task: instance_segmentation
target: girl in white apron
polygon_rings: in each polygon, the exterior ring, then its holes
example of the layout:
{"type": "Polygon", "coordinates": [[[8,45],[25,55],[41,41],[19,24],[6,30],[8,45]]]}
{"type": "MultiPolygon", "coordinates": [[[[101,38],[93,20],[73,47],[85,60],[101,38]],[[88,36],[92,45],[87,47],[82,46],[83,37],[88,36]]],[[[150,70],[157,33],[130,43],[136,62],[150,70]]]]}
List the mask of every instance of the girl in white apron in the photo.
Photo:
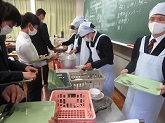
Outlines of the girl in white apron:
{"type": "MultiPolygon", "coordinates": [[[[104,95],[111,97],[112,97],[112,96],[114,89],[114,75],[115,77],[114,69],[114,65],[107,64],[98,69],[106,78],[103,88],[103,91],[104,95]]],[[[91,47],[91,43],[89,43],[90,49],[91,49],[93,62],[100,60],[100,57],[99,57],[97,52],[96,49],[98,43],[101,36],[104,36],[104,34],[101,34],[97,39],[96,43],[95,43],[94,47],[91,47]]]]}

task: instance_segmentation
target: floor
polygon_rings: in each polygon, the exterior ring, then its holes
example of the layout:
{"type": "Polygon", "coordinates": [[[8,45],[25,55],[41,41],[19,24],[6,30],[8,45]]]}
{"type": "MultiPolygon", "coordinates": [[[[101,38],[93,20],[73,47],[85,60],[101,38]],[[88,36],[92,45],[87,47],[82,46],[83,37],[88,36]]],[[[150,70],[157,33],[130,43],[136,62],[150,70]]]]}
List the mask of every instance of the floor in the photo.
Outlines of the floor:
{"type": "MultiPolygon", "coordinates": [[[[124,103],[124,99],[122,95],[121,97],[121,95],[115,88],[114,93],[112,99],[117,106],[121,111],[122,108],[124,103]]],[[[42,99],[40,100],[44,101],[48,101],[50,96],[50,93],[47,86],[43,86],[42,93],[42,99]]],[[[52,69],[54,69],[54,67],[52,63],[50,65],[49,63],[49,68],[52,69]]]]}

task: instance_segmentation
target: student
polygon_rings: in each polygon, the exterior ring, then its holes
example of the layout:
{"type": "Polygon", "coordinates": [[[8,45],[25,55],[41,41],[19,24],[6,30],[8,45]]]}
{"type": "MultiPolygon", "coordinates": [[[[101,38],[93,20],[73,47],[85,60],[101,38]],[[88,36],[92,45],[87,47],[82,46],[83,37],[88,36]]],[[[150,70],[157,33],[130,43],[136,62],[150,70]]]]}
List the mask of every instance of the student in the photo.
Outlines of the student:
{"type": "MultiPolygon", "coordinates": [[[[52,49],[55,53],[56,49],[52,44],[49,38],[49,37],[48,31],[46,23],[43,23],[43,22],[45,18],[46,13],[45,10],[44,10],[41,8],[37,10],[36,13],[36,14],[40,21],[38,28],[37,34],[32,36],[32,34],[30,37],[32,41],[32,42],[36,49],[39,55],[46,55],[44,54],[48,55],[49,54],[48,51],[48,47],[51,51],[52,49]]],[[[48,77],[48,73],[49,69],[48,64],[47,64],[42,67],[43,69],[43,73],[42,77],[43,76],[44,83],[45,87],[48,83],[47,81],[48,77]]]]}
{"type": "Polygon", "coordinates": [[[21,31],[20,31],[18,36],[16,40],[16,50],[18,57],[19,61],[22,63],[29,65],[31,65],[38,68],[39,72],[37,75],[37,76],[36,80],[32,80],[35,82],[27,83],[28,89],[28,97],[27,95],[28,101],[40,101],[41,99],[42,80],[41,75],[40,67],[41,67],[47,64],[56,58],[57,58],[58,54],[55,54],[55,56],[52,56],[50,59],[37,62],[31,63],[32,62],[40,58],[39,57],[39,56],[36,49],[33,44],[31,40],[29,35],[34,35],[37,33],[37,29],[40,22],[37,16],[29,12],[22,16],[21,31]]]}
{"type": "Polygon", "coordinates": [[[93,69],[91,68],[96,68],[100,70],[106,78],[106,80],[103,87],[103,93],[107,96],[111,97],[113,93],[114,87],[114,72],[113,59],[114,57],[112,45],[110,38],[104,34],[99,33],[99,32],[94,29],[95,26],[90,22],[83,22],[80,26],[78,32],[79,35],[84,38],[85,41],[89,42],[89,45],[88,45],[90,52],[90,56],[87,64],[85,64],[85,69],[88,70],[93,69]]]}
{"type": "Polygon", "coordinates": [[[88,59],[89,55],[89,51],[88,49],[85,41],[81,41],[83,40],[78,34],[78,29],[81,23],[85,21],[86,21],[84,17],[82,16],[77,16],[73,21],[71,24],[71,29],[74,30],[74,33],[68,41],[62,43],[62,45],[67,45],[67,46],[71,44],[74,44],[73,48],[74,49],[70,51],[70,54],[75,53],[76,63],[76,65],[82,65],[86,63],[88,59]]]}
{"type": "MultiPolygon", "coordinates": [[[[6,50],[5,42],[5,38],[2,37],[2,34],[5,35],[11,32],[14,25],[15,26],[19,26],[21,23],[21,16],[19,12],[16,7],[9,3],[1,1],[0,4],[0,9],[4,7],[5,8],[0,11],[3,13],[3,16],[1,15],[0,14],[2,22],[0,24],[0,83],[3,84],[7,82],[22,81],[20,80],[27,79],[35,79],[36,77],[36,75],[34,73],[30,72],[32,70],[35,70],[37,73],[37,69],[30,66],[28,66],[17,61],[12,61],[8,59],[8,56],[6,50]],[[29,72],[23,72],[25,71],[29,71],[29,72]]],[[[25,97],[21,85],[13,84],[11,85],[1,85],[0,88],[0,104],[5,104],[3,103],[10,102],[17,103],[23,99],[25,97]]]]}
{"type": "MultiPolygon", "coordinates": [[[[136,40],[135,46],[133,50],[131,61],[126,67],[125,69],[121,71],[121,74],[126,73],[130,73],[134,72],[135,75],[153,80],[161,82],[165,82],[165,29],[165,2],[163,2],[158,4],[152,9],[151,10],[149,16],[149,20],[148,24],[151,35],[145,36],[136,40]],[[154,39],[156,42],[152,44],[154,45],[152,47],[151,43],[152,43],[154,39]]],[[[129,88],[127,94],[123,109],[123,112],[125,116],[129,119],[135,118],[140,119],[144,119],[146,123],[156,123],[156,121],[164,101],[163,97],[161,96],[157,96],[137,90],[133,89],[134,88],[129,88]]]]}

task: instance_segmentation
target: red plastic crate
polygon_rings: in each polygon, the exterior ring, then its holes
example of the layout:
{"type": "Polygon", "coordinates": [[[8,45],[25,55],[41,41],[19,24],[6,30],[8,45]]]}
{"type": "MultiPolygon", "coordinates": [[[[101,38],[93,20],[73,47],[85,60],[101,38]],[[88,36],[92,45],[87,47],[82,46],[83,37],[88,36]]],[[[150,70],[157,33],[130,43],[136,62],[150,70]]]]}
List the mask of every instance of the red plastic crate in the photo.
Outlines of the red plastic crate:
{"type": "Polygon", "coordinates": [[[95,113],[93,106],[93,105],[89,91],[85,90],[56,90],[51,93],[50,101],[55,101],[56,103],[56,110],[58,119],[58,123],[94,123],[95,121],[96,116],[95,113]]]}

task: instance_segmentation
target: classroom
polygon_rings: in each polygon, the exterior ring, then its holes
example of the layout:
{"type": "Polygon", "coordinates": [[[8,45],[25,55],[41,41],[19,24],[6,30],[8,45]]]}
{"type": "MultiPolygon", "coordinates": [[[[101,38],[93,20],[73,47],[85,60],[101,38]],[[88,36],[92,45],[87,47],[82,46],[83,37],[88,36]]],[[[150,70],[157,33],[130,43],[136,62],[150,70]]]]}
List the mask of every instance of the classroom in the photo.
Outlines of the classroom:
{"type": "Polygon", "coordinates": [[[0,0],[0,123],[81,123],[165,123],[164,113],[165,115],[165,48],[165,0],[0,0]]]}

